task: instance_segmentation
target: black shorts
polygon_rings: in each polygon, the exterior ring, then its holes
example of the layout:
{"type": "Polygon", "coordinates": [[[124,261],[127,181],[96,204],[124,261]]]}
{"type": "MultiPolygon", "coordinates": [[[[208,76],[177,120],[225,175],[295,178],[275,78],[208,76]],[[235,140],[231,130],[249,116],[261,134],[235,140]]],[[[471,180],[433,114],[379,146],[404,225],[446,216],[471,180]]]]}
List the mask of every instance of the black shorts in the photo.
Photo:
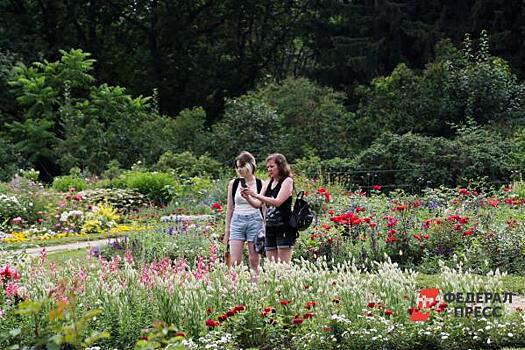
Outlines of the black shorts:
{"type": "Polygon", "coordinates": [[[282,227],[266,227],[265,250],[274,250],[278,248],[290,248],[294,245],[297,238],[297,234],[295,232],[291,232],[287,226],[283,225],[282,227]]]}

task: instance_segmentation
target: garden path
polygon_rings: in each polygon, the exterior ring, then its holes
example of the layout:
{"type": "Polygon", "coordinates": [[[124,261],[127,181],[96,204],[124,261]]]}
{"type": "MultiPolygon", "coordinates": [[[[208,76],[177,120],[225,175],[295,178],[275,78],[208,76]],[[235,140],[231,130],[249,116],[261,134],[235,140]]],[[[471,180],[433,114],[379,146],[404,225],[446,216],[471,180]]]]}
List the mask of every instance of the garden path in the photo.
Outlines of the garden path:
{"type": "MultiPolygon", "coordinates": [[[[53,253],[57,252],[75,250],[85,248],[91,248],[107,244],[115,240],[117,238],[108,238],[89,241],[83,241],[45,247],[45,251],[48,253],[53,253]]],[[[208,221],[214,217],[210,215],[168,215],[160,218],[160,222],[173,222],[176,224],[182,224],[185,222],[197,222],[208,221]]],[[[43,248],[44,247],[34,247],[36,248],[31,248],[9,251],[10,254],[17,254],[25,252],[26,254],[35,256],[40,254],[43,248]]],[[[123,236],[118,238],[125,237],[123,236]]]]}
{"type": "Polygon", "coordinates": [[[45,248],[46,253],[54,253],[58,252],[74,250],[86,248],[91,248],[107,244],[114,239],[113,238],[109,239],[103,239],[90,241],[86,241],[76,242],[58,245],[43,247],[28,248],[19,250],[9,251],[8,253],[16,254],[25,252],[26,254],[35,256],[39,255],[44,248],[45,248]]]}

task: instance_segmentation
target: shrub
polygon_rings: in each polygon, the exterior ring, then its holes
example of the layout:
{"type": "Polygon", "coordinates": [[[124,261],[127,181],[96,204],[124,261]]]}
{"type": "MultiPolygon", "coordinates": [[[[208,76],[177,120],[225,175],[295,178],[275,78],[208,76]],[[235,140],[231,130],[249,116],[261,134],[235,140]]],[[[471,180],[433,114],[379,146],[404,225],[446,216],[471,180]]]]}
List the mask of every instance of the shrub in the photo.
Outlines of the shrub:
{"type": "Polygon", "coordinates": [[[172,175],[166,173],[156,172],[130,172],[122,176],[127,188],[136,190],[145,196],[150,200],[160,203],[165,204],[171,200],[172,196],[168,190],[171,186],[176,186],[176,181],[172,175]]]}
{"type": "Polygon", "coordinates": [[[53,189],[63,192],[68,192],[72,188],[78,191],[83,191],[86,187],[86,182],[82,179],[78,177],[72,176],[61,176],[55,178],[52,185],[53,189]]]}
{"type": "Polygon", "coordinates": [[[0,223],[15,217],[21,216],[25,216],[26,210],[20,202],[16,196],[12,196],[3,194],[0,194],[0,223]]]}
{"type": "Polygon", "coordinates": [[[221,163],[205,155],[197,157],[191,152],[174,153],[170,151],[166,151],[160,158],[155,168],[160,171],[167,172],[171,170],[174,171],[177,176],[184,177],[208,176],[218,178],[222,173],[221,163]]]}
{"type": "Polygon", "coordinates": [[[119,211],[128,212],[143,206],[146,206],[148,203],[143,194],[131,189],[98,189],[94,190],[86,190],[79,193],[87,203],[92,204],[106,203],[119,210],[119,211]]]}

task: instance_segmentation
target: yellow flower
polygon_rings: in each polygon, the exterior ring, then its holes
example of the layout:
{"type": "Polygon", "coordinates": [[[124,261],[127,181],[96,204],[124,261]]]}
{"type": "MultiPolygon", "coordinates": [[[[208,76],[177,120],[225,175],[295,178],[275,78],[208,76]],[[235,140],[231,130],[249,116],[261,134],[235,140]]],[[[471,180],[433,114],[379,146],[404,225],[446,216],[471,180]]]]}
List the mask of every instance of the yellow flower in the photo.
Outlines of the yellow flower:
{"type": "Polygon", "coordinates": [[[95,211],[96,215],[102,218],[103,221],[108,222],[113,221],[117,221],[120,217],[116,209],[111,206],[112,205],[106,204],[100,204],[95,211]]]}
{"type": "Polygon", "coordinates": [[[95,234],[104,233],[104,231],[101,226],[100,222],[97,220],[88,220],[84,222],[80,231],[81,234],[95,234]]]}

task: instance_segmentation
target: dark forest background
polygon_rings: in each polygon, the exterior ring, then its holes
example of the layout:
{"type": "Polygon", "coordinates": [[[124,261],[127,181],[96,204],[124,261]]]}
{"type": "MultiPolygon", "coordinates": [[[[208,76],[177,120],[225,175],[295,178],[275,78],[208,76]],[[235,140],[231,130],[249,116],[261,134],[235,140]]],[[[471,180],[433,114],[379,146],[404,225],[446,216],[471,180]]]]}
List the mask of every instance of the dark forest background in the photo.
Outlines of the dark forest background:
{"type": "Polygon", "coordinates": [[[303,171],[341,173],[373,170],[398,170],[373,181],[396,184],[422,182],[453,185],[485,175],[489,181],[505,181],[522,171],[525,142],[522,126],[525,119],[525,2],[521,0],[403,1],[240,0],[144,1],[97,0],[85,1],[55,0],[0,0],[0,176],[6,180],[19,168],[35,167],[45,180],[78,168],[84,174],[102,174],[110,168],[129,168],[138,161],[152,168],[188,161],[217,166],[227,165],[239,150],[249,149],[259,157],[276,150],[285,154],[303,171]]]}

